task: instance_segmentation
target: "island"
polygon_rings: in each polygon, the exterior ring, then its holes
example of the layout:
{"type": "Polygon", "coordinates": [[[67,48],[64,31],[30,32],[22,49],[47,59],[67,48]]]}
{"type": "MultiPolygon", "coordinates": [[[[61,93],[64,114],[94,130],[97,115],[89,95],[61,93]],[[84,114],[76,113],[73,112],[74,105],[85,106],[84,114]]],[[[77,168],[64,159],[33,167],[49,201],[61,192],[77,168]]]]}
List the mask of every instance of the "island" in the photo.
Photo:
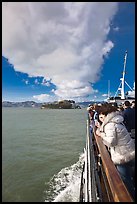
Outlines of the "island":
{"type": "Polygon", "coordinates": [[[50,101],[50,103],[46,103],[41,106],[41,109],[81,109],[80,105],[76,104],[74,100],[63,100],[59,101],[55,101],[51,103],[50,101]]]}

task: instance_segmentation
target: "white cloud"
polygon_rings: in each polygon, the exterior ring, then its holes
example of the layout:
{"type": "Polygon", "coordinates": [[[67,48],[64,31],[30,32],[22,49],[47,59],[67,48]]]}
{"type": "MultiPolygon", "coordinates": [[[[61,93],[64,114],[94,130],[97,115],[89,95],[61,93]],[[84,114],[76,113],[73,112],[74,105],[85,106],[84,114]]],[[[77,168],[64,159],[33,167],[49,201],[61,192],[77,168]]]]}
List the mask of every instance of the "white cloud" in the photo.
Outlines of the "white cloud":
{"type": "Polygon", "coordinates": [[[35,79],[34,83],[37,85],[38,83],[39,85],[39,83],[38,79],[35,79]]]}
{"type": "Polygon", "coordinates": [[[42,94],[38,95],[34,95],[33,98],[41,102],[47,102],[51,101],[52,102],[57,100],[59,99],[55,96],[54,96],[47,94],[42,94]]]}
{"type": "Polygon", "coordinates": [[[107,97],[109,95],[107,94],[102,94],[103,97],[107,97]]]}
{"type": "Polygon", "coordinates": [[[44,85],[48,87],[51,85],[50,82],[47,81],[44,85]]]}
{"type": "MultiPolygon", "coordinates": [[[[68,99],[68,97],[65,98],[63,95],[63,97],[55,95],[45,94],[41,94],[37,95],[34,95],[31,100],[35,99],[36,101],[41,102],[51,102],[58,101],[66,99],[68,99]]],[[[84,102],[92,100],[94,100],[92,97],[92,99],[87,97],[83,97],[81,96],[79,97],[69,97],[70,100],[74,100],[76,103],[80,102],[84,102]]],[[[52,92],[56,91],[54,90],[50,91],[52,92]]],[[[97,98],[97,96],[94,96],[94,98],[97,98]]]]}
{"type": "Polygon", "coordinates": [[[40,76],[51,79],[51,82],[56,85],[57,89],[53,92],[59,97],[82,97],[95,92],[89,82],[94,83],[99,79],[104,59],[112,49],[114,45],[110,40],[106,40],[110,30],[110,25],[113,18],[117,11],[118,3],[116,2],[61,2],[10,2],[2,2],[2,48],[3,56],[8,58],[10,63],[14,65],[16,71],[23,72],[35,77],[40,76]]]}
{"type": "Polygon", "coordinates": [[[107,56],[111,48],[113,48],[114,44],[110,41],[108,41],[105,45],[102,50],[102,54],[106,56],[107,56]]]}
{"type": "Polygon", "coordinates": [[[118,32],[120,28],[118,27],[114,27],[113,30],[117,32],[117,30],[118,32]]]}
{"type": "Polygon", "coordinates": [[[21,80],[27,85],[29,84],[29,81],[25,79],[21,80]]]}
{"type": "Polygon", "coordinates": [[[50,80],[45,80],[47,79],[43,78],[41,85],[49,87],[51,85],[50,80]]]}

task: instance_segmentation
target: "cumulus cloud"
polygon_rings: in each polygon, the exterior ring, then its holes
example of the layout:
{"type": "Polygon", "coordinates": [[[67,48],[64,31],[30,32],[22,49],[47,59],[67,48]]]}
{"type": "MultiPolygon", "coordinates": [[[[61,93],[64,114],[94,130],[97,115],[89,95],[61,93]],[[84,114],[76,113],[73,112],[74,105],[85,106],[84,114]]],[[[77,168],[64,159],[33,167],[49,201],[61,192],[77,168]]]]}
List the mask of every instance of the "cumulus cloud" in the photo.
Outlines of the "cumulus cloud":
{"type": "Polygon", "coordinates": [[[107,97],[109,95],[107,94],[102,94],[103,97],[107,97]]]}
{"type": "Polygon", "coordinates": [[[27,86],[29,83],[29,81],[24,79],[22,80],[27,86]]]}
{"type": "Polygon", "coordinates": [[[47,102],[48,102],[51,101],[49,102],[58,101],[59,100],[57,96],[55,96],[47,94],[41,94],[39,95],[34,95],[33,98],[39,101],[44,102],[42,101],[47,102]]]}
{"type": "Polygon", "coordinates": [[[35,79],[34,83],[36,84],[40,84],[39,83],[38,79],[35,79]]]}
{"type": "Polygon", "coordinates": [[[26,73],[30,76],[41,76],[46,79],[50,78],[52,83],[56,85],[55,95],[59,97],[83,97],[96,92],[91,86],[91,84],[97,82],[99,79],[104,59],[114,46],[113,42],[107,39],[110,29],[110,25],[113,18],[117,11],[118,3],[114,2],[55,2],[2,2],[2,52],[4,57],[8,58],[10,63],[14,65],[16,71],[26,73]]]}
{"type": "Polygon", "coordinates": [[[117,32],[118,30],[119,32],[119,27],[114,27],[113,30],[117,32]]]}

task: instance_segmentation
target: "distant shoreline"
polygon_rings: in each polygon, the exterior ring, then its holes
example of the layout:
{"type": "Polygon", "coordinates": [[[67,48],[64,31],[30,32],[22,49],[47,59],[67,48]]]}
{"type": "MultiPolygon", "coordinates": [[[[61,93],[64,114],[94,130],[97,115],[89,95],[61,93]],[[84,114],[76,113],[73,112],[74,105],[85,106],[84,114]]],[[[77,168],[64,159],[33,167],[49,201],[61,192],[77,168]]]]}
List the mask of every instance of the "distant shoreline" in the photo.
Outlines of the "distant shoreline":
{"type": "MultiPolygon", "coordinates": [[[[47,102],[39,103],[32,101],[16,102],[7,101],[3,101],[2,103],[2,107],[7,107],[11,108],[9,107],[22,108],[43,108],[41,107],[45,106],[45,109],[63,109],[63,107],[60,108],[59,105],[59,102],[55,101],[56,102],[47,102]],[[54,104],[54,108],[49,106],[53,106],[54,104]],[[55,106],[57,106],[59,107],[55,107],[55,106]]],[[[71,106],[75,106],[71,108],[75,109],[73,108],[78,107],[76,108],[80,107],[81,108],[88,107],[89,104],[100,103],[104,101],[91,101],[81,102],[75,103],[75,101],[69,100],[63,100],[62,103],[62,107],[63,105],[63,104],[67,103],[68,105],[68,101],[73,105],[71,106]]],[[[70,107],[69,108],[70,110],[70,107]]]]}

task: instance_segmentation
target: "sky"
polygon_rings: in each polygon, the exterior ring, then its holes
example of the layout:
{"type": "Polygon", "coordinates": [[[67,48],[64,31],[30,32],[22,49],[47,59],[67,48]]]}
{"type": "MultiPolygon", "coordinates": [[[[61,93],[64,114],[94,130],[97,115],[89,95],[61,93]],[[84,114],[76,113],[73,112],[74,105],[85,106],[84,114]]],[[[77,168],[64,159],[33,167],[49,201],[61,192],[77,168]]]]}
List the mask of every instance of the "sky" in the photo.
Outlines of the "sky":
{"type": "Polygon", "coordinates": [[[124,66],[124,57],[127,49],[126,72],[125,79],[129,86],[125,85],[125,92],[128,91],[131,96],[133,92],[128,87],[135,88],[135,2],[2,2],[2,101],[21,101],[32,100],[36,102],[50,102],[65,99],[70,99],[78,102],[94,100],[106,100],[109,91],[110,96],[114,96],[120,84],[120,80],[124,66]]]}

